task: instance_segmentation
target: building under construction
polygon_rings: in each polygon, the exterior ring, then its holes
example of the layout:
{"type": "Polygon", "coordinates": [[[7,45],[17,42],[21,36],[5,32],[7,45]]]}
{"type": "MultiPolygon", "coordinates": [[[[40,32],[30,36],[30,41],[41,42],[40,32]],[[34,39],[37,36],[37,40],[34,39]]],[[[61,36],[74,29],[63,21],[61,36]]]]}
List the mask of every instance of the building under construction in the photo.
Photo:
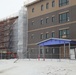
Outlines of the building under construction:
{"type": "Polygon", "coordinates": [[[14,17],[11,17],[4,20],[0,21],[0,58],[3,59],[7,58],[7,59],[16,57],[16,53],[18,52],[15,52],[11,49],[13,49],[13,41],[14,43],[13,36],[13,31],[14,23],[18,18],[18,16],[14,17]]]}
{"type": "Polygon", "coordinates": [[[7,57],[7,59],[19,57],[17,58],[26,58],[27,56],[27,49],[28,35],[28,31],[27,16],[27,11],[25,7],[23,6],[19,12],[18,16],[14,16],[3,20],[1,21],[0,22],[0,58],[2,59],[6,59],[7,57]]]}

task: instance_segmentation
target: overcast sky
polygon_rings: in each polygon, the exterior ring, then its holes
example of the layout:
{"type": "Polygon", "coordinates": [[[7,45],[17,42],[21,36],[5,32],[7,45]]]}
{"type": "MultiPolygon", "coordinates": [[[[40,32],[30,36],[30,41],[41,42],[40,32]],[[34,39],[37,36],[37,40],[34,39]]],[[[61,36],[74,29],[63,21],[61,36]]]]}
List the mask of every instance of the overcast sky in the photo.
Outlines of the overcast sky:
{"type": "Polygon", "coordinates": [[[25,1],[27,2],[28,1],[33,1],[35,0],[0,0],[0,19],[5,18],[8,16],[9,16],[16,13],[17,12],[18,12],[23,5],[25,1]]]}

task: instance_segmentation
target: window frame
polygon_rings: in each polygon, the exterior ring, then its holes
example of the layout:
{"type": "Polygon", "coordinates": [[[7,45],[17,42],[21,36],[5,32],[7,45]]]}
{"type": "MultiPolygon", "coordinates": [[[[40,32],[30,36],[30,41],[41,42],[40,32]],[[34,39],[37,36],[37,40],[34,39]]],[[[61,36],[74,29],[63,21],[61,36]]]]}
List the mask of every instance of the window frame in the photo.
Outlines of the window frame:
{"type": "Polygon", "coordinates": [[[63,23],[68,22],[70,17],[69,12],[65,12],[61,14],[59,14],[59,23],[63,23]]]}
{"type": "Polygon", "coordinates": [[[59,0],[59,7],[64,6],[69,4],[69,0],[64,0],[66,1],[62,0],[59,0]]]}
{"type": "Polygon", "coordinates": [[[52,0],[52,7],[55,7],[55,0],[52,0]]]}
{"type": "Polygon", "coordinates": [[[49,9],[49,3],[46,3],[46,9],[49,9]]]}
{"type": "Polygon", "coordinates": [[[46,37],[47,40],[49,36],[49,33],[47,32],[45,37],[46,37]]]}
{"type": "Polygon", "coordinates": [[[32,21],[32,25],[34,25],[34,21],[32,21]]]}
{"type": "Polygon", "coordinates": [[[41,11],[45,10],[44,9],[44,5],[41,5],[41,11]]]}
{"type": "Polygon", "coordinates": [[[43,23],[43,17],[40,22],[41,26],[43,23]]]}
{"type": "Polygon", "coordinates": [[[55,36],[55,34],[54,30],[51,34],[52,38],[56,37],[55,36]]]}
{"type": "Polygon", "coordinates": [[[55,20],[55,16],[52,16],[52,22],[56,21],[55,20]]]}
{"type": "Polygon", "coordinates": [[[34,12],[34,8],[32,8],[32,12],[34,12]]]}
{"type": "Polygon", "coordinates": [[[46,23],[49,23],[49,17],[46,18],[46,23]]]}
{"type": "Polygon", "coordinates": [[[43,33],[40,34],[40,39],[43,39],[43,33]]]}
{"type": "Polygon", "coordinates": [[[59,38],[63,38],[64,35],[66,36],[66,38],[69,38],[70,32],[70,30],[68,29],[62,29],[64,30],[59,30],[59,38]],[[66,33],[64,34],[64,33],[66,30],[66,33]]]}

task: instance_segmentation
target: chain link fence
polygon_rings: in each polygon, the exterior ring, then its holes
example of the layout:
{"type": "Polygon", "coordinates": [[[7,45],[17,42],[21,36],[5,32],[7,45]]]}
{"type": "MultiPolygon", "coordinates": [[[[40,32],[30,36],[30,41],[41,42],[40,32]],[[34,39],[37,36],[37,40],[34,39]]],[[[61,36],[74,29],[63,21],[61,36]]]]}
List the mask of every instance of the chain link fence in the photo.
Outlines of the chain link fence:
{"type": "Polygon", "coordinates": [[[30,58],[37,59],[76,59],[76,47],[71,47],[69,51],[69,47],[67,46],[64,50],[64,47],[52,47],[42,48],[44,49],[40,48],[42,49],[34,48],[28,48],[28,49],[27,52],[28,50],[27,54],[27,58],[32,59],[30,58]]]}

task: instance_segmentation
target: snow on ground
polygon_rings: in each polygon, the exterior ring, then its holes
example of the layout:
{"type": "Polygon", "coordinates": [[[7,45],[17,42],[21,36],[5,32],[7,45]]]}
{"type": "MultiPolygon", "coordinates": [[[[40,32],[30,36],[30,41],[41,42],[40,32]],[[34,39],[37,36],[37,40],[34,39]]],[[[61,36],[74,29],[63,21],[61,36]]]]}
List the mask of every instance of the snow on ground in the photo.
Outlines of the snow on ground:
{"type": "Polygon", "coordinates": [[[45,61],[41,60],[39,61],[36,59],[29,59],[31,60],[27,59],[22,60],[24,59],[20,59],[15,63],[13,62],[17,59],[11,59],[9,60],[0,60],[0,75],[76,75],[76,60],[57,60],[59,59],[55,60],[47,59],[45,61]]]}

